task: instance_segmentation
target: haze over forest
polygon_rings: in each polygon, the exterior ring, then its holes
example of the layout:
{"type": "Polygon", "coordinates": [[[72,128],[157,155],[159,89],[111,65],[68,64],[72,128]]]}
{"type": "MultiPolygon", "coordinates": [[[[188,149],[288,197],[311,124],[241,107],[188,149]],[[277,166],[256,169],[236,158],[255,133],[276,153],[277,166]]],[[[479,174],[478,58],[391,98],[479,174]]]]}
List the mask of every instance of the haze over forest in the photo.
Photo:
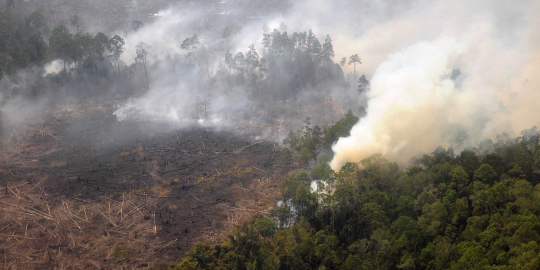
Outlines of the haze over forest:
{"type": "MultiPolygon", "coordinates": [[[[122,120],[132,108],[144,117],[165,119],[177,126],[185,126],[195,117],[206,125],[230,127],[237,123],[233,118],[260,116],[260,110],[271,111],[269,103],[281,102],[290,107],[290,111],[270,112],[272,121],[284,123],[279,142],[290,129],[300,127],[304,118],[310,116],[315,123],[330,123],[350,109],[357,115],[367,105],[366,118],[353,129],[351,137],[340,141],[333,149],[337,154],[331,165],[336,170],[348,161],[357,161],[379,152],[406,165],[410,156],[426,153],[438,146],[463,148],[477,145],[485,139],[495,139],[496,134],[518,135],[521,130],[537,124],[537,109],[531,102],[536,99],[538,60],[538,20],[534,14],[538,7],[536,1],[521,1],[517,3],[493,2],[402,1],[395,3],[380,1],[341,1],[330,3],[323,1],[211,1],[157,2],[131,1],[108,3],[73,1],[68,3],[56,2],[13,1],[10,12],[31,15],[35,11],[41,12],[32,26],[42,37],[35,46],[36,56],[29,59],[5,59],[3,68],[12,75],[3,78],[3,103],[8,116],[22,114],[19,110],[10,114],[9,97],[14,91],[28,92],[32,81],[62,71],[66,61],[68,74],[81,77],[65,81],[61,88],[71,98],[81,98],[96,91],[120,93],[130,97],[116,113],[122,120]],[[62,25],[75,42],[83,45],[68,54],[68,47],[45,50],[57,25],[62,25]],[[105,48],[97,52],[84,43],[102,32],[109,38],[117,35],[125,42],[117,54],[105,48]],[[96,63],[92,63],[96,53],[118,68],[125,83],[119,83],[110,70],[104,67],[99,79],[107,79],[107,84],[96,85],[96,63]],[[325,104],[315,116],[305,112],[316,103],[325,104]],[[363,88],[357,81],[364,74],[370,86],[363,88]],[[350,65],[350,56],[359,54],[358,65],[350,65]],[[330,101],[342,103],[330,109],[330,101]],[[287,123],[291,116],[296,118],[295,124],[287,123]],[[94,65],[94,74],[88,71],[94,65]]],[[[31,94],[42,97],[60,92],[40,89],[31,94]]]]}
{"type": "MultiPolygon", "coordinates": [[[[70,123],[79,108],[101,110],[107,113],[96,118],[100,132],[83,138],[87,149],[120,149],[124,154],[126,145],[140,144],[143,137],[151,141],[168,136],[180,138],[197,131],[203,147],[201,155],[221,145],[207,146],[205,134],[226,134],[258,144],[263,142],[274,145],[264,173],[282,172],[280,205],[251,222],[233,233],[258,232],[260,253],[245,253],[240,269],[259,269],[274,262],[264,261],[266,252],[276,257],[277,270],[302,264],[283,260],[277,237],[304,226],[336,237],[335,258],[310,261],[306,269],[318,267],[336,268],[359,265],[356,259],[366,260],[365,269],[447,269],[478,265],[516,269],[524,265],[510,259],[520,255],[511,249],[531,242],[507,243],[482,262],[460,264],[470,246],[458,246],[474,238],[467,228],[476,216],[490,224],[489,217],[521,197],[517,191],[489,206],[479,204],[480,191],[495,190],[498,184],[517,189],[522,180],[535,192],[521,198],[535,202],[540,168],[538,137],[540,86],[540,1],[528,0],[431,1],[341,0],[197,0],[122,1],[86,0],[2,0],[0,6],[0,131],[11,160],[26,155],[26,134],[51,115],[57,118],[63,134],[40,130],[41,136],[55,137],[55,147],[76,149],[78,132],[86,130],[83,123],[70,123]],[[406,235],[415,247],[376,253],[369,243],[361,256],[360,239],[397,243],[403,232],[392,227],[399,220],[415,228],[422,237],[406,235]],[[440,244],[453,245],[452,252],[440,258],[433,247],[440,244]],[[384,217],[373,222],[364,220],[350,225],[349,221],[375,213],[384,217]],[[434,214],[443,203],[449,217],[435,221],[434,214]],[[267,236],[259,226],[274,227],[267,236]],[[336,230],[336,217],[343,220],[336,230]],[[61,142],[65,135],[74,141],[61,142]],[[388,231],[377,231],[377,225],[388,231]]],[[[233,265],[218,254],[203,262],[193,250],[177,268],[190,269],[233,265]]],[[[540,235],[537,208],[527,210],[535,219],[532,231],[540,235]]],[[[224,175],[216,168],[212,178],[205,171],[197,182],[224,175]]],[[[197,246],[211,253],[217,246],[197,246]]],[[[168,162],[160,160],[165,168],[158,173],[169,172],[168,162]]],[[[217,149],[214,154],[227,153],[227,149],[217,149]]],[[[33,160],[44,153],[32,153],[33,160]]],[[[484,252],[491,248],[483,241],[484,252]]],[[[479,235],[487,226],[477,228],[479,235]]],[[[540,251],[536,246],[526,250],[540,251]]]]}

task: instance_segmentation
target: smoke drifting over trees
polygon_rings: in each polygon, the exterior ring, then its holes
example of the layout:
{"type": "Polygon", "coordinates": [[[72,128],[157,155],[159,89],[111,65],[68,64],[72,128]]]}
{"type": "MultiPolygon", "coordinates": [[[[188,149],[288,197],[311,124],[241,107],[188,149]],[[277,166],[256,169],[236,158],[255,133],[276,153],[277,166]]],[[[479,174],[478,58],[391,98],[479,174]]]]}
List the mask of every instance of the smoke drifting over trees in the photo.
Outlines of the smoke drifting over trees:
{"type": "MultiPolygon", "coordinates": [[[[204,64],[196,61],[205,61],[209,70],[204,72],[211,77],[202,88],[208,91],[209,107],[215,122],[231,113],[243,112],[266,101],[295,101],[290,104],[299,108],[312,102],[303,93],[318,93],[318,99],[325,99],[324,95],[352,99],[354,106],[344,107],[360,114],[368,113],[353,130],[351,137],[341,140],[333,149],[336,154],[331,167],[338,169],[348,161],[357,162],[376,153],[382,153],[405,164],[411,156],[425,153],[438,146],[462,149],[477,145],[485,139],[494,139],[497,134],[504,133],[518,135],[519,131],[537,124],[537,107],[530,103],[537,96],[538,44],[538,20],[534,15],[539,8],[533,0],[514,3],[483,1],[473,3],[437,1],[404,2],[400,4],[364,1],[309,2],[298,1],[282,11],[257,20],[238,20],[220,30],[210,27],[211,32],[199,27],[202,50],[187,53],[191,58],[188,62],[196,65],[198,72],[204,64]],[[248,51],[255,51],[260,58],[258,64],[251,61],[245,62],[248,51]],[[369,87],[359,87],[362,74],[367,75],[369,87]],[[344,56],[351,65],[338,65],[337,61],[344,56]],[[340,95],[343,89],[352,93],[340,95]],[[342,72],[351,74],[346,79],[342,72]],[[461,75],[452,74],[459,69],[461,75]]],[[[165,52],[160,44],[166,43],[177,52],[182,40],[192,35],[194,31],[172,40],[177,25],[193,25],[199,23],[200,18],[208,15],[208,7],[181,12],[181,24],[175,18],[179,11],[173,8],[168,11],[143,33],[136,32],[126,39],[157,41],[153,47],[157,58],[163,58],[170,50],[165,52]]],[[[135,107],[143,107],[152,114],[158,109],[170,112],[177,118],[180,106],[173,105],[192,99],[201,92],[192,85],[189,90],[179,90],[181,83],[173,83],[173,88],[162,86],[153,88],[143,97],[132,101],[135,107]],[[154,106],[162,99],[174,104],[154,106]]],[[[169,72],[152,75],[156,81],[168,81],[169,72]]],[[[231,4],[228,11],[242,12],[231,4]]],[[[129,63],[129,51],[124,58],[129,63]]],[[[311,118],[317,124],[319,119],[311,118]]]]}
{"type": "MultiPolygon", "coordinates": [[[[465,148],[504,132],[514,134],[537,123],[536,89],[538,85],[538,19],[534,16],[540,7],[534,0],[510,4],[503,1],[456,2],[436,1],[405,1],[398,3],[342,0],[331,2],[318,1],[206,1],[170,3],[119,3],[97,19],[82,8],[86,6],[99,10],[102,4],[51,5],[72,11],[69,16],[27,1],[6,6],[6,14],[26,14],[17,27],[31,51],[29,59],[20,59],[9,42],[18,43],[13,37],[5,38],[1,69],[13,76],[3,79],[4,89],[22,89],[22,70],[34,65],[40,74],[58,74],[45,84],[80,97],[94,91],[122,94],[128,99],[115,112],[120,119],[133,116],[171,121],[177,127],[199,122],[208,125],[232,126],[240,119],[258,119],[276,125],[279,119],[296,119],[283,127],[282,137],[290,129],[301,127],[303,118],[310,115],[313,123],[330,123],[350,109],[356,114],[365,115],[353,129],[350,137],[341,140],[332,148],[336,154],[331,164],[336,170],[349,161],[356,162],[375,153],[382,153],[405,164],[410,156],[424,153],[437,146],[465,148]],[[51,67],[60,68],[56,59],[60,59],[65,72],[51,73],[51,67]],[[107,24],[115,14],[118,18],[113,25],[107,24]],[[46,64],[47,70],[42,72],[40,66],[46,64]]],[[[55,90],[49,90],[48,95],[53,97],[55,90]]],[[[5,22],[5,27],[17,28],[5,22]]]]}

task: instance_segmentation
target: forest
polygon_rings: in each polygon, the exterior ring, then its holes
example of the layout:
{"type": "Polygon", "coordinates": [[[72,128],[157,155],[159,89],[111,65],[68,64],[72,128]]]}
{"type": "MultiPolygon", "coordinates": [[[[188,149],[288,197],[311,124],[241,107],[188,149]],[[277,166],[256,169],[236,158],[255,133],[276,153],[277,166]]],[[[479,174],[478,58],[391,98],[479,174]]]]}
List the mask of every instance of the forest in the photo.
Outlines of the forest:
{"type": "Polygon", "coordinates": [[[289,163],[295,158],[305,165],[291,172],[282,183],[282,201],[270,213],[269,217],[259,216],[235,228],[227,240],[217,245],[197,244],[183,261],[168,269],[538,269],[540,265],[540,161],[539,134],[536,127],[523,131],[520,137],[513,139],[502,133],[495,141],[486,140],[481,147],[466,149],[456,154],[453,148],[437,148],[431,154],[412,159],[405,170],[378,154],[355,163],[349,163],[336,173],[327,164],[331,154],[328,147],[336,135],[343,136],[358,119],[350,114],[326,131],[307,125],[303,129],[289,135],[286,142],[288,147],[282,151],[281,162],[289,163]],[[307,166],[315,158],[317,163],[307,166]]]}
{"type": "MultiPolygon", "coordinates": [[[[7,265],[39,269],[38,263],[59,269],[95,268],[206,269],[498,269],[540,269],[540,133],[536,127],[535,80],[534,43],[518,39],[526,35],[509,26],[518,16],[505,10],[474,28],[449,18],[451,31],[427,30],[421,34],[406,32],[404,28],[431,27],[419,18],[433,10],[418,4],[377,4],[344,0],[330,21],[325,15],[337,10],[317,0],[317,4],[282,0],[180,1],[46,1],[1,0],[0,6],[0,200],[5,218],[0,223],[0,253],[7,265]],[[457,38],[444,36],[468,28],[475,30],[457,38]],[[321,18],[304,21],[307,11],[318,13],[321,18]],[[506,68],[498,70],[493,55],[499,55],[506,68]],[[362,24],[344,16],[363,9],[350,18],[362,17],[362,24]],[[32,242],[32,253],[20,251],[32,242]],[[346,21],[328,32],[335,21],[346,21]]],[[[439,0],[432,9],[462,15],[439,0]]]]}
{"type": "MultiPolygon", "coordinates": [[[[332,122],[348,110],[363,111],[367,100],[359,101],[360,94],[368,90],[369,81],[356,73],[356,65],[362,64],[358,54],[343,58],[339,64],[334,62],[335,53],[330,35],[325,35],[323,42],[311,31],[288,33],[286,25],[282,23],[279,29],[271,29],[266,25],[260,30],[261,44],[252,44],[246,48],[235,50],[235,39],[242,27],[233,21],[217,31],[205,31],[180,37],[180,51],[172,51],[163,57],[159,53],[164,48],[155,48],[144,42],[128,45],[119,34],[99,32],[95,33],[85,32],[86,26],[77,14],[53,24],[38,10],[28,14],[18,13],[7,9],[1,11],[0,28],[0,77],[4,78],[3,95],[7,98],[18,96],[34,99],[47,97],[52,103],[74,99],[78,100],[98,96],[116,97],[120,100],[165,94],[153,88],[177,88],[177,79],[190,90],[181,89],[175,90],[184,93],[184,99],[189,101],[191,114],[203,118],[208,117],[212,110],[212,101],[223,96],[232,99],[239,95],[249,100],[250,104],[244,107],[244,114],[259,114],[257,110],[273,111],[280,106],[277,102],[291,104],[302,109],[302,104],[309,108],[314,101],[323,113],[320,122],[332,122]],[[355,67],[354,76],[345,77],[342,67],[347,64],[355,67]],[[135,51],[135,57],[128,61],[122,58],[129,45],[135,51]]],[[[128,35],[135,34],[146,26],[143,22],[135,20],[129,23],[128,35]]]]}

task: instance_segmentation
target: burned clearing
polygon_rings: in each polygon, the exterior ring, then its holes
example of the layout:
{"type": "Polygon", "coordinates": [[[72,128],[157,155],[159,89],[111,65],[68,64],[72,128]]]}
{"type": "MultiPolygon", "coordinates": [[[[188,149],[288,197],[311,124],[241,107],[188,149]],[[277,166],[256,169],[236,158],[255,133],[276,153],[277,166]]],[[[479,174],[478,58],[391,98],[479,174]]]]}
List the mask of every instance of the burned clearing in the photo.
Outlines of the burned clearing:
{"type": "Polygon", "coordinates": [[[231,227],[258,213],[264,214],[274,206],[279,194],[281,179],[288,169],[277,161],[279,150],[278,145],[234,132],[213,130],[196,126],[175,130],[158,123],[143,121],[118,122],[112,111],[112,106],[90,103],[77,108],[56,107],[34,119],[25,129],[16,127],[27,123],[7,123],[0,166],[2,183],[0,202],[0,249],[3,267],[24,269],[53,268],[81,269],[130,267],[153,268],[177,261],[199,240],[218,244],[230,231],[231,227]]]}

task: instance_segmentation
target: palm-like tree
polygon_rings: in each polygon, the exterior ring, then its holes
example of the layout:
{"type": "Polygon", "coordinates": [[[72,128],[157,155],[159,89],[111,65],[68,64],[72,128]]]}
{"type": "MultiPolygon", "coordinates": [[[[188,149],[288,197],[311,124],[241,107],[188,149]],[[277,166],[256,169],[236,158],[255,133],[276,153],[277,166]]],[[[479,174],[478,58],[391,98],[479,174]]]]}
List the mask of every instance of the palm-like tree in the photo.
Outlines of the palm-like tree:
{"type": "Polygon", "coordinates": [[[356,83],[356,64],[362,64],[361,61],[360,56],[359,58],[358,54],[354,54],[356,55],[351,55],[351,57],[349,59],[348,65],[349,65],[353,64],[354,70],[354,80],[356,83]]]}

